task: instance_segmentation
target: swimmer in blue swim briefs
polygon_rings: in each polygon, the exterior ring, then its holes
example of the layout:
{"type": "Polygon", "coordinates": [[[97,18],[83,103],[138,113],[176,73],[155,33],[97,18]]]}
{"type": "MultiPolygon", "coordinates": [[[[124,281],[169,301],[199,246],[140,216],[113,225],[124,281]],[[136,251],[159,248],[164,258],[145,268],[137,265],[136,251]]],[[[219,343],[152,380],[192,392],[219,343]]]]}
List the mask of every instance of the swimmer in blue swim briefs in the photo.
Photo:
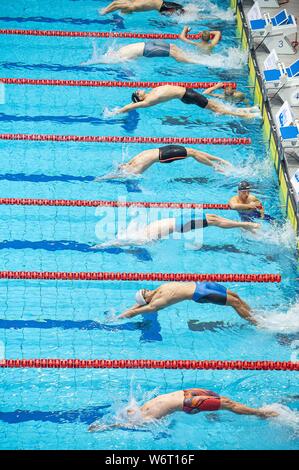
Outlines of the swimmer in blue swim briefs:
{"type": "Polygon", "coordinates": [[[168,145],[143,151],[134,157],[128,162],[120,165],[116,171],[94,179],[97,181],[129,177],[133,175],[139,175],[143,173],[155,163],[168,164],[187,159],[189,156],[197,162],[210,167],[216,171],[223,172],[224,168],[233,167],[228,161],[205,152],[191,148],[178,145],[168,145]]]}
{"type": "Polygon", "coordinates": [[[229,200],[229,204],[232,209],[238,211],[239,214],[242,221],[252,222],[256,219],[264,220],[270,222],[276,220],[269,215],[265,213],[263,206],[260,200],[255,196],[251,192],[251,186],[249,182],[245,181],[241,181],[238,186],[238,193],[229,200]]]}
{"type": "Polygon", "coordinates": [[[163,284],[154,290],[144,289],[140,289],[135,295],[136,304],[121,314],[118,318],[131,318],[141,314],[156,312],[177,303],[187,300],[191,300],[199,304],[208,303],[225,306],[230,306],[235,309],[239,316],[253,324],[257,323],[252,315],[249,305],[242,300],[239,296],[222,285],[214,282],[203,281],[205,282],[171,282],[163,284]]]}

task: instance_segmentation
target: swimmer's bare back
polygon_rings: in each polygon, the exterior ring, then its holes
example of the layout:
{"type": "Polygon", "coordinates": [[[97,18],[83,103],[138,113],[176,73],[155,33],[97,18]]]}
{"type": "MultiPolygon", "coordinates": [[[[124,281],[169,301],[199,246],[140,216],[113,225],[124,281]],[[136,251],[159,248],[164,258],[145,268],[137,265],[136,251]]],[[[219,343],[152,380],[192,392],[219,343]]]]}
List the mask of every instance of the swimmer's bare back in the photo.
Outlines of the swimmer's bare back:
{"type": "Polygon", "coordinates": [[[106,7],[100,10],[100,14],[104,15],[115,11],[119,10],[123,13],[127,13],[140,12],[155,10],[160,10],[163,3],[163,0],[115,0],[106,7]]]}
{"type": "Polygon", "coordinates": [[[153,419],[159,419],[177,411],[183,411],[183,406],[184,394],[183,390],[182,390],[158,396],[149,401],[143,405],[140,409],[144,419],[148,420],[153,419]]]}

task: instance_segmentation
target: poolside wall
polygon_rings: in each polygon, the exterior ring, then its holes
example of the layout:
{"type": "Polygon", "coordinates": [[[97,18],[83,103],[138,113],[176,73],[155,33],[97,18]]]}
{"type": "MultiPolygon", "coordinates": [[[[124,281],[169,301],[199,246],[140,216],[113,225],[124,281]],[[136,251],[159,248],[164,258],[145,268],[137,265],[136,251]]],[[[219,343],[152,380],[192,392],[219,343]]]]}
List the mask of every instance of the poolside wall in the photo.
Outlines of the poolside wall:
{"type": "MultiPolygon", "coordinates": [[[[269,154],[274,164],[278,177],[280,189],[280,196],[284,210],[292,225],[297,235],[299,235],[299,224],[297,210],[297,204],[292,193],[292,186],[291,184],[284,152],[279,137],[276,132],[275,127],[275,123],[272,115],[267,96],[259,70],[254,51],[250,49],[249,44],[250,38],[245,15],[240,0],[231,0],[231,6],[236,13],[237,31],[243,48],[248,50],[249,81],[253,89],[254,102],[259,105],[262,114],[263,122],[263,131],[266,145],[268,146],[269,154]]],[[[299,240],[297,247],[299,251],[299,240]]]]}

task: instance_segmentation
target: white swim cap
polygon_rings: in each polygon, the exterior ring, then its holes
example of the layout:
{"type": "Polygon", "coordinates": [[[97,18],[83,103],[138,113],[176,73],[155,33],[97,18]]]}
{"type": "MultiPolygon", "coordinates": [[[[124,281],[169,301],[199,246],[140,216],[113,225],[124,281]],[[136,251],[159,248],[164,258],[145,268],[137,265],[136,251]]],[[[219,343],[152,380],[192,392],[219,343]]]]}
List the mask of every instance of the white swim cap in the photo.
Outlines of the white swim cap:
{"type": "Polygon", "coordinates": [[[135,299],[138,305],[142,306],[147,304],[147,303],[142,293],[142,289],[140,289],[140,290],[136,292],[135,299]]]}

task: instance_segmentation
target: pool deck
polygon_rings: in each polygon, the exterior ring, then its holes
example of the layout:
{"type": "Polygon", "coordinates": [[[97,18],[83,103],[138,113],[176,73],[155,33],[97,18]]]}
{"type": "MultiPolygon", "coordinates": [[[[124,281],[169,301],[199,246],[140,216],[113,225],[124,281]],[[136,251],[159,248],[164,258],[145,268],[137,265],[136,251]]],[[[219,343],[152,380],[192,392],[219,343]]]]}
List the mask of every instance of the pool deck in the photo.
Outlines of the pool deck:
{"type": "MultiPolygon", "coordinates": [[[[285,8],[289,14],[292,14],[299,19],[299,0],[289,0],[289,2],[281,5],[279,8],[261,8],[262,14],[269,12],[271,16],[275,16],[279,11],[285,8]]],[[[285,152],[288,169],[291,178],[295,172],[299,167],[299,152],[297,148],[297,154],[285,152]]],[[[269,53],[262,45],[256,52],[256,58],[261,74],[264,69],[263,65],[265,60],[269,53]]],[[[297,53],[290,55],[278,54],[279,58],[286,66],[288,66],[299,58],[299,47],[297,47],[297,53]]],[[[270,107],[273,118],[274,117],[282,104],[281,100],[275,96],[272,100],[269,100],[270,107]]],[[[246,15],[253,4],[253,0],[243,0],[243,7],[246,15]]],[[[299,119],[299,107],[291,107],[296,118],[299,119]]],[[[292,41],[296,39],[295,34],[289,38],[292,41]]]]}

